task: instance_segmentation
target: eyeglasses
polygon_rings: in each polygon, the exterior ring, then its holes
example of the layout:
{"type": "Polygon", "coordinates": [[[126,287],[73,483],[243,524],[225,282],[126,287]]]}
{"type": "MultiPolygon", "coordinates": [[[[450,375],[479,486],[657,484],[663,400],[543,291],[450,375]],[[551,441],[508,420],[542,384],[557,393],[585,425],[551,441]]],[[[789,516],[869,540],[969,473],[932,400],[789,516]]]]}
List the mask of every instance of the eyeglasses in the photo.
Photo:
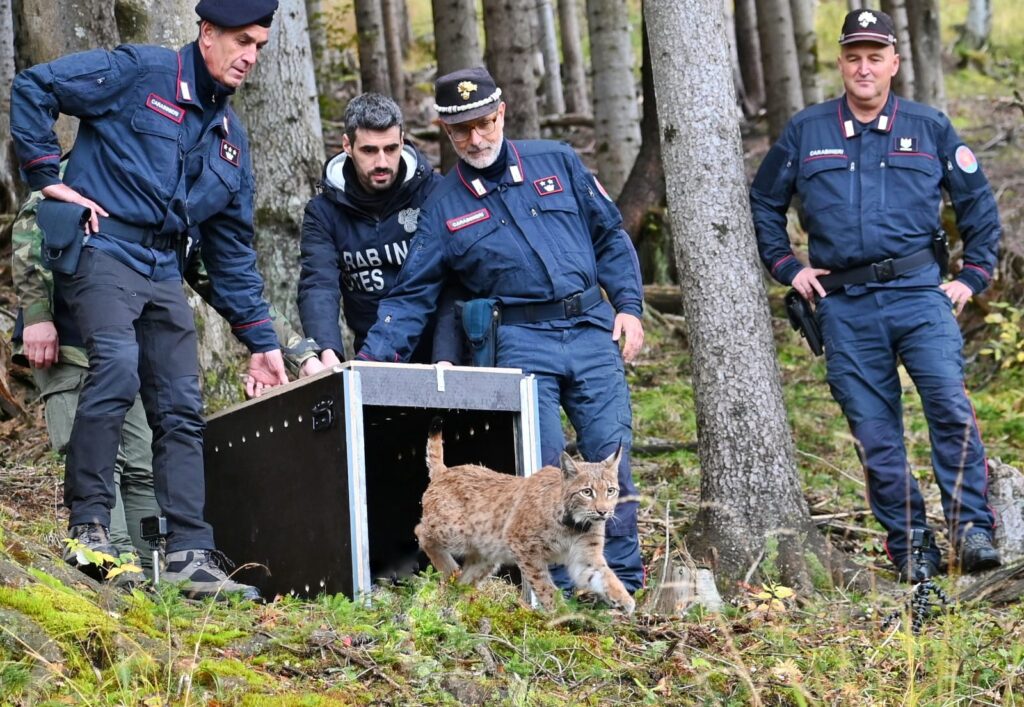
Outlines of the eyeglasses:
{"type": "Polygon", "coordinates": [[[449,126],[449,133],[454,140],[462,141],[470,138],[472,132],[475,130],[478,135],[482,137],[486,137],[490,135],[496,130],[498,114],[495,113],[472,124],[459,124],[449,126]]]}

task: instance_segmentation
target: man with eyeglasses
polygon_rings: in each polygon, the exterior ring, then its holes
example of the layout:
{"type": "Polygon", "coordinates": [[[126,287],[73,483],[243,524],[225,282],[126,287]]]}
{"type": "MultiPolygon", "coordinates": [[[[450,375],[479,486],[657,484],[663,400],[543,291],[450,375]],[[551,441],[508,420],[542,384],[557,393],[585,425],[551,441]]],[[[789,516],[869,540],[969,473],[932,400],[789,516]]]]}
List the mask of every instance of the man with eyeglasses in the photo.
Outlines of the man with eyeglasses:
{"type": "MultiPolygon", "coordinates": [[[[506,105],[491,75],[483,68],[470,68],[439,77],[435,85],[436,106],[441,123],[461,159],[425,204],[406,263],[391,294],[379,304],[377,319],[357,357],[370,360],[408,360],[435,306],[445,279],[453,275],[474,297],[494,299],[501,311],[496,337],[496,364],[534,374],[538,385],[542,463],[556,465],[565,444],[559,412],[564,409],[576,432],[579,452],[588,460],[602,460],[624,446],[619,475],[621,501],[606,528],[605,554],[611,568],[631,592],[641,588],[644,578],[636,526],[636,491],[630,472],[631,410],[623,363],[634,361],[643,344],[641,277],[635,251],[621,224],[621,215],[605,191],[568,145],[552,141],[509,141],[503,134],[506,105]]],[[[566,589],[572,584],[561,568],[555,568],[555,582],[566,589]]]]}

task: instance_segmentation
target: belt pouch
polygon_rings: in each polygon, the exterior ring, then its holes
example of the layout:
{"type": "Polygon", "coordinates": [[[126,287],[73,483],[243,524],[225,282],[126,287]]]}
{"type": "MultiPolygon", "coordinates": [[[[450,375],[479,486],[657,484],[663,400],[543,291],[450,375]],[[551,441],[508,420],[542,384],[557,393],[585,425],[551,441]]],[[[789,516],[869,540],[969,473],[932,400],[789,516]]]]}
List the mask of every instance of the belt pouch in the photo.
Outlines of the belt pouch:
{"type": "Polygon", "coordinates": [[[462,304],[462,312],[461,316],[463,328],[470,347],[473,365],[483,367],[494,367],[496,363],[496,333],[500,318],[500,303],[495,299],[482,298],[467,301],[462,304]]]}
{"type": "Polygon", "coordinates": [[[91,209],[80,205],[51,199],[45,199],[38,205],[37,216],[37,223],[43,234],[41,250],[41,259],[45,267],[55,272],[71,275],[76,271],[83,246],[84,232],[83,227],[91,216],[91,209]]]}

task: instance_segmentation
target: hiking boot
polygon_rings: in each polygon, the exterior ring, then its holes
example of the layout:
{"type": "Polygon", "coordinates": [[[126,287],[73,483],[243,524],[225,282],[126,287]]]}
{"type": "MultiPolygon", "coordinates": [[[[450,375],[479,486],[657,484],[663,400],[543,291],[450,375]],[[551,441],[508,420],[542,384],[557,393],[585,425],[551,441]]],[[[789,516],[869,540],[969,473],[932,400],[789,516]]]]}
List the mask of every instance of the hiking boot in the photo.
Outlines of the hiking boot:
{"type": "Polygon", "coordinates": [[[971,574],[1001,566],[1001,559],[999,553],[993,546],[991,540],[986,532],[974,532],[963,538],[960,547],[960,561],[961,571],[966,574],[971,574]]]}
{"type": "Polygon", "coordinates": [[[917,557],[913,555],[909,556],[903,565],[897,565],[898,571],[898,580],[901,582],[908,582],[916,584],[937,576],[940,574],[938,563],[933,559],[927,556],[917,557]]]}
{"type": "Polygon", "coordinates": [[[93,562],[82,550],[105,554],[117,559],[119,552],[110,539],[108,529],[99,523],[94,523],[73,524],[69,529],[68,540],[77,542],[66,543],[65,549],[62,556],[64,561],[71,566],[76,568],[94,579],[102,582],[107,572],[113,565],[93,562]]]}
{"type": "Polygon", "coordinates": [[[224,569],[232,569],[233,565],[223,554],[216,550],[195,549],[177,551],[166,554],[166,566],[161,575],[161,580],[170,583],[183,583],[181,589],[186,596],[194,599],[208,597],[227,599],[227,594],[239,594],[243,599],[260,600],[260,594],[256,587],[236,582],[229,578],[224,569]]]}

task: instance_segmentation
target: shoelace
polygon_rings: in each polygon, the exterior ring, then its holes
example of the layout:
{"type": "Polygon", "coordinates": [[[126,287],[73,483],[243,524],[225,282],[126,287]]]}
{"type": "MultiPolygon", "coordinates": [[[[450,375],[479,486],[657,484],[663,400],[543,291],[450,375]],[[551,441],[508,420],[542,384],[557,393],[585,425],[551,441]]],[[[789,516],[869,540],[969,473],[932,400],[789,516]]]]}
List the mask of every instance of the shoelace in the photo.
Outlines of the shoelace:
{"type": "Polygon", "coordinates": [[[207,560],[214,564],[226,573],[230,574],[236,567],[235,563],[228,558],[222,551],[216,549],[202,551],[205,553],[207,560]]]}
{"type": "Polygon", "coordinates": [[[91,523],[86,526],[86,530],[78,536],[79,541],[88,544],[105,544],[109,542],[108,537],[103,527],[97,523],[91,523]]]}

